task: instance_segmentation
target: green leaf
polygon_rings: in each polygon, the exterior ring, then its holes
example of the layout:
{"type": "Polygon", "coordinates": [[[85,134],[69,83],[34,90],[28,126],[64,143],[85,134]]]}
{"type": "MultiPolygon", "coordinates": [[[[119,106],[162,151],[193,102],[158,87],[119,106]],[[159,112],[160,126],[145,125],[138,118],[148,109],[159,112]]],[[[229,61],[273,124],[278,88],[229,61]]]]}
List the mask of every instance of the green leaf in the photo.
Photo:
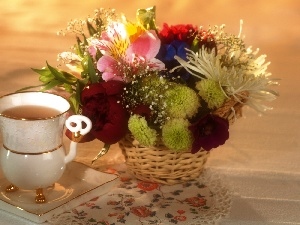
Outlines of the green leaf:
{"type": "Polygon", "coordinates": [[[92,83],[97,83],[99,80],[99,76],[96,75],[96,70],[95,70],[93,61],[90,55],[88,55],[88,62],[87,60],[88,66],[88,72],[90,79],[92,83]]]}
{"type": "Polygon", "coordinates": [[[41,91],[45,91],[53,88],[57,86],[59,86],[63,84],[64,83],[58,80],[53,80],[51,81],[47,84],[43,86],[45,87],[41,89],[41,91]]]}
{"type": "Polygon", "coordinates": [[[75,95],[78,102],[81,103],[81,93],[84,88],[86,84],[87,83],[85,83],[80,80],[78,80],[77,83],[76,87],[76,91],[75,95]]]}
{"type": "Polygon", "coordinates": [[[97,31],[88,20],[87,22],[87,26],[89,33],[90,36],[92,36],[97,33],[97,31]]]}
{"type": "Polygon", "coordinates": [[[156,7],[154,6],[149,8],[143,9],[138,9],[136,14],[138,21],[142,24],[145,29],[150,30],[157,30],[155,22],[156,14],[156,7]]]}
{"type": "Polygon", "coordinates": [[[77,98],[76,94],[75,93],[73,94],[69,97],[69,101],[71,106],[72,111],[76,114],[77,114],[79,113],[80,103],[77,98]]]}
{"type": "Polygon", "coordinates": [[[98,61],[103,55],[97,47],[96,56],[96,61],[98,61]]]}
{"type": "Polygon", "coordinates": [[[73,75],[67,72],[63,71],[60,73],[62,73],[65,78],[65,79],[69,81],[69,83],[74,84],[75,84],[78,79],[73,75]]]}
{"type": "Polygon", "coordinates": [[[61,72],[59,71],[55,68],[49,65],[47,61],[47,66],[51,72],[55,77],[55,78],[63,83],[74,84],[73,80],[72,82],[68,80],[65,76],[65,73],[67,72],[61,72]]]}
{"type": "Polygon", "coordinates": [[[40,85],[28,86],[17,90],[16,92],[20,92],[31,89],[45,86],[45,84],[42,84],[40,85]]]}
{"type": "Polygon", "coordinates": [[[47,83],[56,78],[55,77],[51,72],[49,74],[41,75],[39,76],[39,80],[44,83],[47,83]]]}
{"type": "Polygon", "coordinates": [[[77,52],[80,57],[84,57],[84,52],[81,46],[82,43],[79,37],[77,35],[76,38],[77,44],[76,48],[77,52]]]}
{"type": "Polygon", "coordinates": [[[48,68],[46,68],[38,69],[32,68],[32,70],[40,75],[39,78],[40,81],[44,83],[48,83],[49,82],[55,78],[54,76],[48,68]]]}
{"type": "Polygon", "coordinates": [[[73,85],[65,84],[67,83],[63,84],[65,91],[66,91],[72,94],[74,91],[73,87],[71,86],[73,85]]]}
{"type": "Polygon", "coordinates": [[[50,71],[48,68],[44,67],[45,68],[39,69],[31,68],[33,71],[43,76],[47,76],[52,73],[50,71]]]}
{"type": "Polygon", "coordinates": [[[82,78],[90,78],[88,79],[92,82],[90,83],[97,83],[99,80],[99,76],[96,75],[96,70],[95,70],[93,61],[90,55],[86,55],[82,61],[81,62],[83,70],[83,72],[81,74],[82,78]]]}
{"type": "Polygon", "coordinates": [[[83,36],[83,40],[85,41],[82,43],[86,46],[88,46],[88,42],[86,37],[84,33],[83,36]]]}
{"type": "Polygon", "coordinates": [[[199,48],[199,39],[197,38],[195,38],[192,43],[191,48],[192,51],[194,52],[198,52],[199,48]]]}
{"type": "Polygon", "coordinates": [[[81,63],[81,67],[82,65],[83,71],[81,73],[81,77],[84,78],[88,78],[88,59],[86,56],[82,59],[81,63]]]}

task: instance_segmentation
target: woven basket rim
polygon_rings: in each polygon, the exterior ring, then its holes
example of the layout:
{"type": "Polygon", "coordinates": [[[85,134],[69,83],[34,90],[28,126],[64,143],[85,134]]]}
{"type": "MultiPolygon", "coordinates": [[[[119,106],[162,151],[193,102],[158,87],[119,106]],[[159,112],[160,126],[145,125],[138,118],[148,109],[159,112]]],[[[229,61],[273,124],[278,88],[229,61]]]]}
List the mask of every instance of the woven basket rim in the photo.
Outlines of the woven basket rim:
{"type": "Polygon", "coordinates": [[[195,179],[199,177],[203,169],[209,155],[209,151],[199,151],[194,154],[188,151],[180,152],[174,152],[170,150],[165,146],[161,144],[149,147],[142,146],[137,143],[133,144],[134,140],[131,136],[122,139],[119,143],[120,148],[121,148],[126,160],[125,163],[129,172],[135,176],[138,179],[150,182],[155,182],[168,185],[171,185],[184,182],[195,179]]]}

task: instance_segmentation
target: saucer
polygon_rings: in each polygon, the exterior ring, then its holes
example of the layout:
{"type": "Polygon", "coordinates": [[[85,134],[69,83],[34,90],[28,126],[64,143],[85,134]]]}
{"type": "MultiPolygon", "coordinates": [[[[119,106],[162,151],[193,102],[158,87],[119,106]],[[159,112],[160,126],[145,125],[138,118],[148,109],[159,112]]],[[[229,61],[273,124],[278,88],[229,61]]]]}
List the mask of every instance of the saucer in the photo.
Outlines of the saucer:
{"type": "Polygon", "coordinates": [[[5,189],[10,183],[6,180],[0,171],[0,209],[32,221],[36,223],[42,223],[48,220],[53,216],[69,210],[95,197],[100,196],[110,191],[115,185],[118,177],[117,175],[100,172],[93,169],[83,164],[76,162],[72,162],[68,164],[62,178],[54,184],[43,191],[47,201],[46,203],[40,204],[35,203],[35,190],[19,190],[15,192],[6,192],[5,189]]]}

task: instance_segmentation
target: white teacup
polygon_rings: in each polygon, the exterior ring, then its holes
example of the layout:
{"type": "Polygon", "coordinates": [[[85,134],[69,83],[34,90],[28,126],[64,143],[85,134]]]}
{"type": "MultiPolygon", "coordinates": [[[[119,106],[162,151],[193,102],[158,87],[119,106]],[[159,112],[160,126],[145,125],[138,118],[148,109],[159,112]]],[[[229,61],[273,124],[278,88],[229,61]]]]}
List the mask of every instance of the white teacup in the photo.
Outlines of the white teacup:
{"type": "Polygon", "coordinates": [[[63,145],[63,132],[65,124],[76,136],[84,135],[89,132],[92,126],[90,120],[86,117],[79,115],[74,115],[67,118],[70,105],[68,101],[62,97],[54,94],[42,92],[21,92],[2,96],[0,99],[0,125],[3,138],[3,146],[1,147],[0,160],[2,170],[5,177],[12,185],[8,186],[6,191],[14,191],[19,188],[29,190],[36,190],[36,203],[44,203],[46,200],[42,190],[54,184],[62,175],[67,164],[75,158],[77,147],[77,142],[71,141],[70,145],[70,149],[67,156],[63,145]],[[39,113],[40,107],[47,107],[52,109],[42,109],[39,113]],[[84,129],[82,121],[87,125],[84,129]],[[46,114],[53,110],[52,114],[46,114]]]}

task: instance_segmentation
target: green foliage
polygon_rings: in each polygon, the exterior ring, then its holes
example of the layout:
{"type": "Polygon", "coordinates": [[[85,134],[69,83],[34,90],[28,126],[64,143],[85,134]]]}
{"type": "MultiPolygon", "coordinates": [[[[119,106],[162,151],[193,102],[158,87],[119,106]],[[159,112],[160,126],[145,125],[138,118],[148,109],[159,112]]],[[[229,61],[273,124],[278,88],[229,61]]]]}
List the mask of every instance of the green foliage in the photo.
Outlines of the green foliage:
{"type": "Polygon", "coordinates": [[[71,84],[71,85],[76,83],[77,78],[71,74],[68,73],[64,71],[60,71],[53,67],[48,64],[48,62],[46,62],[47,64],[47,66],[49,70],[55,78],[57,80],[62,82],[63,83],[71,84]]]}
{"type": "Polygon", "coordinates": [[[156,13],[156,7],[154,6],[146,9],[138,9],[137,12],[137,17],[138,21],[142,24],[145,29],[150,30],[157,30],[155,21],[156,13]]]}
{"type": "MultiPolygon", "coordinates": [[[[77,78],[71,74],[64,71],[61,71],[51,66],[46,61],[47,67],[40,69],[31,69],[35,72],[39,74],[39,80],[44,84],[37,86],[32,86],[24,88],[18,91],[21,91],[41,86],[41,91],[46,91],[52,89],[56,87],[63,87],[65,91],[71,94],[69,98],[69,100],[71,107],[75,114],[79,112],[80,104],[81,104],[80,99],[80,94],[84,87],[87,83],[88,81],[87,79],[83,80],[81,80],[77,78]]],[[[95,73],[94,71],[94,75],[95,77],[95,73]]],[[[92,69],[89,70],[92,71],[92,69]]]]}
{"type": "Polygon", "coordinates": [[[87,21],[87,28],[90,35],[91,36],[92,36],[98,33],[98,31],[93,27],[91,23],[87,21]]]}

